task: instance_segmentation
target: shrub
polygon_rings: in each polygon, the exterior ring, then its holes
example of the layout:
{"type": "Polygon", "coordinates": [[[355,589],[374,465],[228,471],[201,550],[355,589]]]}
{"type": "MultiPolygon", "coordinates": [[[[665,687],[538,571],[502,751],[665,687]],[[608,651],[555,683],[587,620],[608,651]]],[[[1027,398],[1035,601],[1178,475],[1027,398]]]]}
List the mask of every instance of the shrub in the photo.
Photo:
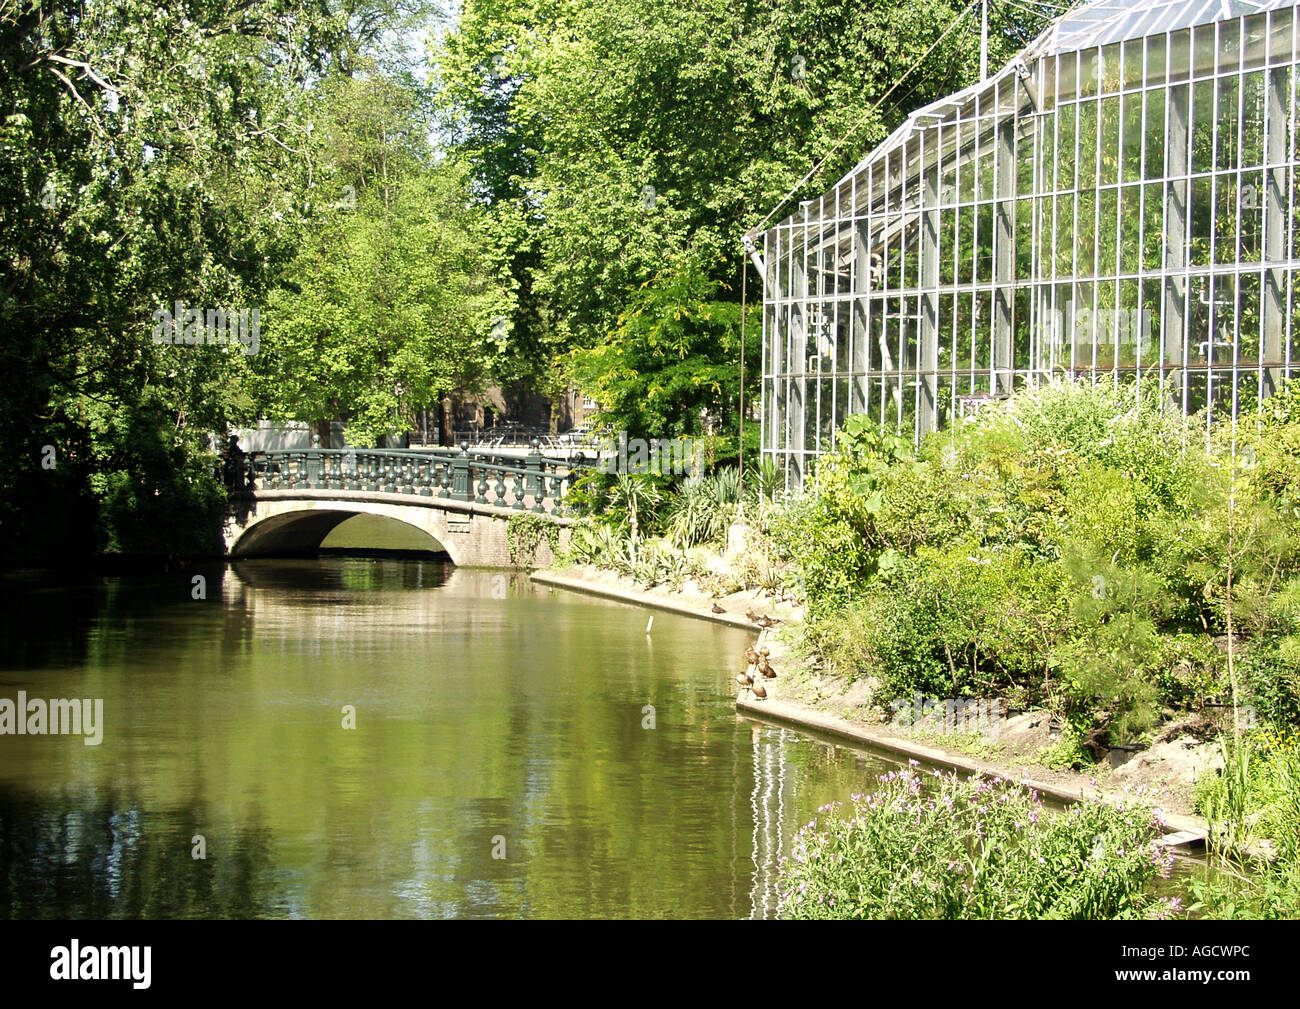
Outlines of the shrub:
{"type": "Polygon", "coordinates": [[[1095,802],[1079,802],[1060,814],[1047,811],[1034,791],[1003,780],[938,774],[925,779],[910,768],[880,776],[875,793],[854,796],[846,818],[837,802],[818,811],[825,816],[801,829],[793,841],[791,857],[781,862],[779,913],[786,918],[891,919],[1129,919],[1167,916],[1178,909],[1178,901],[1151,894],[1151,883],[1170,872],[1174,855],[1152,843],[1164,829],[1155,812],[1142,807],[1118,808],[1095,802]]]}
{"type": "Polygon", "coordinates": [[[1047,680],[1052,647],[1067,628],[1068,614],[1062,598],[1063,576],[1058,566],[1026,563],[1024,559],[984,550],[972,541],[959,541],[942,550],[922,547],[913,557],[899,559],[862,593],[861,601],[844,613],[826,617],[812,628],[814,640],[836,647],[841,663],[851,654],[860,674],[869,668],[880,680],[880,696],[885,700],[921,694],[946,697],[993,692],[1012,685],[1034,686],[1047,680]]]}
{"type": "Polygon", "coordinates": [[[733,467],[708,475],[697,475],[687,478],[679,487],[676,495],[667,506],[663,530],[674,544],[680,547],[703,545],[724,547],[728,529],[735,519],[740,498],[739,470],[733,467]]]}

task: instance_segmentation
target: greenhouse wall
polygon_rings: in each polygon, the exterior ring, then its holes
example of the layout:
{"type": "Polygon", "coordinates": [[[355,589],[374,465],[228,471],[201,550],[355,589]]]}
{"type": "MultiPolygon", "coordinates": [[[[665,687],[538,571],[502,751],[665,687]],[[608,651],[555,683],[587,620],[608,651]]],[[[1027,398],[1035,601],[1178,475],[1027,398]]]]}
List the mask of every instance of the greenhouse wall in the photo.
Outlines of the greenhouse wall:
{"type": "Polygon", "coordinates": [[[1064,375],[1097,382],[1131,381],[1173,408],[1204,414],[1207,425],[1252,408],[1291,375],[1297,311],[1293,288],[1300,238],[1295,218],[1297,6],[1233,1],[1149,4],[1105,0],[1062,17],[1012,64],[980,84],[919,111],[833,188],[755,238],[753,256],[764,281],[762,451],[784,471],[787,488],[796,489],[849,415],[868,415],[884,430],[920,439],[1018,388],[1064,375]]]}

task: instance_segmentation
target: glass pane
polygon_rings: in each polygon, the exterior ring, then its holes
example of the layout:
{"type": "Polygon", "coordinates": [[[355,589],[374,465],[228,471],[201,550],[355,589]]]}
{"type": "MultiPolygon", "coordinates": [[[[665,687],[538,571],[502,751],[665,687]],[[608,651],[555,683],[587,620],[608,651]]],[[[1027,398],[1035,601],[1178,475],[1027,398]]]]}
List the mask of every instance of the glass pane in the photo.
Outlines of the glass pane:
{"type": "Polygon", "coordinates": [[[1205,172],[1213,169],[1213,146],[1216,109],[1213,80],[1207,80],[1195,84],[1192,111],[1192,172],[1205,172]]]}
{"type": "Polygon", "coordinates": [[[1144,44],[1142,39],[1129,41],[1124,43],[1123,54],[1123,84],[1125,88],[1140,87],[1143,83],[1143,58],[1144,44]]]}
{"type": "Polygon", "coordinates": [[[977,206],[977,247],[976,282],[987,282],[992,280],[993,243],[994,239],[994,203],[984,203],[977,206]]]}
{"type": "Polygon", "coordinates": [[[1098,49],[1088,49],[1080,51],[1079,74],[1079,96],[1092,96],[1097,95],[1103,72],[1103,68],[1098,49]]]}
{"type": "Polygon", "coordinates": [[[1169,77],[1170,81],[1186,80],[1189,74],[1190,64],[1190,32],[1187,28],[1173,33],[1169,37],[1169,77]]]}
{"type": "Polygon", "coordinates": [[[1216,167],[1220,170],[1227,170],[1237,167],[1239,154],[1238,141],[1239,111],[1239,97],[1238,78],[1233,76],[1220,79],[1219,84],[1218,109],[1217,123],[1218,129],[1216,159],[1216,167]]]}
{"type": "Polygon", "coordinates": [[[1039,149],[1041,185],[1046,192],[1054,188],[1055,158],[1055,117],[1048,117],[1041,122],[1039,130],[1039,149]]]}
{"type": "Polygon", "coordinates": [[[1214,257],[1217,263],[1230,263],[1236,261],[1236,238],[1238,231],[1237,208],[1239,196],[1238,188],[1235,183],[1235,176],[1221,176],[1217,178],[1216,198],[1215,244],[1214,257]]]}
{"type": "Polygon", "coordinates": [[[952,285],[955,281],[955,263],[957,210],[952,209],[945,209],[940,212],[940,246],[941,252],[939,276],[941,285],[952,285]]]}
{"type": "MultiPolygon", "coordinates": [[[[1241,23],[1236,20],[1226,20],[1218,23],[1219,34],[1217,46],[1218,60],[1218,66],[1221,71],[1238,69],[1241,57],[1241,23]]],[[[1214,29],[1212,25],[1197,29],[1198,58],[1199,56],[1200,32],[1206,29],[1214,29]]]]}
{"type": "Polygon", "coordinates": [[[1262,242],[1263,212],[1265,199],[1264,174],[1260,171],[1247,171],[1242,174],[1242,184],[1240,188],[1240,240],[1241,248],[1240,261],[1245,262],[1260,262],[1262,254],[1262,242]]]}
{"type": "Polygon", "coordinates": [[[1114,188],[1107,188],[1100,191],[1098,195],[1097,247],[1098,253],[1098,276],[1113,276],[1117,271],[1118,190],[1114,188]]]}
{"type": "Polygon", "coordinates": [[[975,219],[973,206],[962,207],[959,213],[959,226],[957,274],[959,283],[970,283],[972,279],[974,260],[975,219]]]}
{"type": "Polygon", "coordinates": [[[1149,179],[1163,176],[1165,168],[1165,92],[1161,90],[1153,90],[1145,93],[1146,109],[1144,172],[1144,177],[1149,179]]]}
{"type": "Polygon", "coordinates": [[[1202,177],[1192,181],[1190,253],[1189,261],[1193,265],[1207,265],[1210,261],[1210,252],[1213,212],[1213,195],[1212,178],[1202,177]]]}
{"type": "MultiPolygon", "coordinates": [[[[1199,77],[1213,73],[1215,66],[1215,61],[1217,44],[1216,35],[1216,23],[1210,23],[1194,28],[1192,55],[1193,59],[1193,77],[1199,77]]],[[[1236,49],[1234,44],[1232,53],[1234,66],[1236,59],[1236,49]]]]}
{"type": "Polygon", "coordinates": [[[1096,187],[1096,168],[1098,129],[1098,103],[1094,101],[1082,103],[1079,107],[1078,150],[1078,173],[1077,188],[1081,190],[1096,187]]]}
{"type": "Polygon", "coordinates": [[[1078,53],[1068,53],[1058,56],[1058,90],[1059,100],[1068,100],[1076,97],[1077,81],[1078,53]]]}
{"type": "Polygon", "coordinates": [[[1235,314],[1237,326],[1236,337],[1237,365],[1254,365],[1258,363],[1261,340],[1261,277],[1257,274],[1241,275],[1237,293],[1237,301],[1235,314]]]}
{"type": "Polygon", "coordinates": [[[1162,84],[1166,78],[1167,43],[1164,35],[1150,36],[1146,41],[1147,45],[1146,72],[1145,78],[1148,85],[1162,84]]]}
{"type": "Polygon", "coordinates": [[[1097,223],[1096,218],[1097,194],[1095,190],[1081,190],[1078,195],[1078,226],[1076,236],[1076,245],[1077,249],[1076,266],[1078,276],[1093,276],[1095,269],[1097,223]]]}
{"type": "Polygon", "coordinates": [[[1292,58],[1293,33],[1293,8],[1288,7],[1272,12],[1271,29],[1269,39],[1269,61],[1274,64],[1284,62],[1290,62],[1292,58]]]}
{"type": "Polygon", "coordinates": [[[1101,52],[1101,64],[1098,71],[1098,79],[1101,91],[1108,94],[1118,92],[1120,88],[1122,76],[1121,51],[1121,46],[1117,43],[1104,47],[1101,52]]]}
{"type": "Polygon", "coordinates": [[[1143,134],[1142,125],[1142,105],[1143,97],[1141,93],[1125,94],[1123,100],[1122,131],[1122,180],[1128,182],[1140,179],[1143,134]]]}
{"type": "Polygon", "coordinates": [[[1143,266],[1145,270],[1152,271],[1158,270],[1162,267],[1164,222],[1163,185],[1157,182],[1148,184],[1144,187],[1145,197],[1143,213],[1143,266]]]}
{"type": "MultiPolygon", "coordinates": [[[[1264,156],[1264,133],[1265,81],[1264,72],[1259,71],[1245,75],[1242,79],[1242,110],[1240,163],[1244,166],[1255,166],[1263,164],[1264,156]]],[[[1286,124],[1281,124],[1284,131],[1286,124]]]]}
{"type": "Polygon", "coordinates": [[[1074,245],[1072,237],[1077,231],[1074,217],[1075,207],[1075,198],[1072,193],[1056,198],[1057,229],[1056,236],[1056,274],[1062,276],[1068,276],[1072,273],[1074,245]]]}
{"type": "Polygon", "coordinates": [[[1074,186],[1077,134],[1076,126],[1078,105],[1071,104],[1058,107],[1057,114],[1057,145],[1059,156],[1055,165],[1056,178],[1055,189],[1060,190],[1072,190],[1074,186]]]}
{"type": "Polygon", "coordinates": [[[1100,163],[1098,185],[1114,184],[1119,181],[1119,154],[1120,99],[1117,95],[1101,99],[1100,106],[1101,126],[1100,149],[1099,153],[1100,163]]]}
{"type": "Polygon", "coordinates": [[[1032,277],[1034,264],[1033,257],[1033,199],[1023,198],[1016,202],[1015,239],[1015,277],[1020,278],[1032,277]]]}
{"type": "Polygon", "coordinates": [[[1119,232],[1120,254],[1120,270],[1124,273],[1135,273],[1141,268],[1141,255],[1140,232],[1143,222],[1141,203],[1142,187],[1136,185],[1124,186],[1120,193],[1119,232]]]}
{"type": "Polygon", "coordinates": [[[1243,66],[1248,69],[1260,67],[1265,64],[1267,55],[1267,14],[1256,14],[1245,19],[1243,47],[1243,66]]]}

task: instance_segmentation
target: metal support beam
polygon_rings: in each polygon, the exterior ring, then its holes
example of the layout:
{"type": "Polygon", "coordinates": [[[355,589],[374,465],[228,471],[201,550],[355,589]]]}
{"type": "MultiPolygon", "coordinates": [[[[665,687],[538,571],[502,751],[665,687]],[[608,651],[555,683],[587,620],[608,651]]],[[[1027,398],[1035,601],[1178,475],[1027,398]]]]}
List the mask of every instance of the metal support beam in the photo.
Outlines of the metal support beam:
{"type": "MultiPolygon", "coordinates": [[[[1187,84],[1170,88],[1167,102],[1166,151],[1166,172],[1164,266],[1167,271],[1185,271],[1187,266],[1188,234],[1188,209],[1190,201],[1189,160],[1189,133],[1188,126],[1191,94],[1187,84]]],[[[1185,410],[1190,393],[1190,376],[1186,368],[1188,357],[1187,281],[1185,276],[1166,278],[1162,332],[1162,367],[1171,365],[1181,373],[1181,391],[1185,410]]]]}
{"type": "Polygon", "coordinates": [[[1015,120],[1009,119],[999,125],[996,136],[996,205],[993,254],[994,260],[994,305],[991,391],[995,394],[1012,392],[1014,365],[1013,351],[1014,341],[1013,309],[1015,276],[1015,199],[1016,187],[1015,144],[1015,120]]]}

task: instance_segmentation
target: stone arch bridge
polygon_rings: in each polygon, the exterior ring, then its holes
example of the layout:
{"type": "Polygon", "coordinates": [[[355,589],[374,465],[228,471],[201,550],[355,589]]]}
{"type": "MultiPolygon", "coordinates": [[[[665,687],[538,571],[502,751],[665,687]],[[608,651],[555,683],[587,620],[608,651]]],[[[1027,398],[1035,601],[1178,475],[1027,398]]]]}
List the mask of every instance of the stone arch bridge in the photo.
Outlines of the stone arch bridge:
{"type": "MultiPolygon", "coordinates": [[[[252,452],[226,471],[233,505],[224,525],[225,552],[234,557],[308,552],[317,548],[336,526],[357,515],[374,515],[405,524],[427,534],[430,550],[444,550],[458,566],[511,566],[507,529],[510,517],[529,513],[559,526],[562,546],[573,520],[563,515],[563,499],[578,471],[573,464],[534,453],[526,455],[479,453],[453,449],[405,450],[353,449],[252,452]]],[[[519,558],[520,565],[545,566],[553,559],[545,539],[532,558],[519,558]]]]}

